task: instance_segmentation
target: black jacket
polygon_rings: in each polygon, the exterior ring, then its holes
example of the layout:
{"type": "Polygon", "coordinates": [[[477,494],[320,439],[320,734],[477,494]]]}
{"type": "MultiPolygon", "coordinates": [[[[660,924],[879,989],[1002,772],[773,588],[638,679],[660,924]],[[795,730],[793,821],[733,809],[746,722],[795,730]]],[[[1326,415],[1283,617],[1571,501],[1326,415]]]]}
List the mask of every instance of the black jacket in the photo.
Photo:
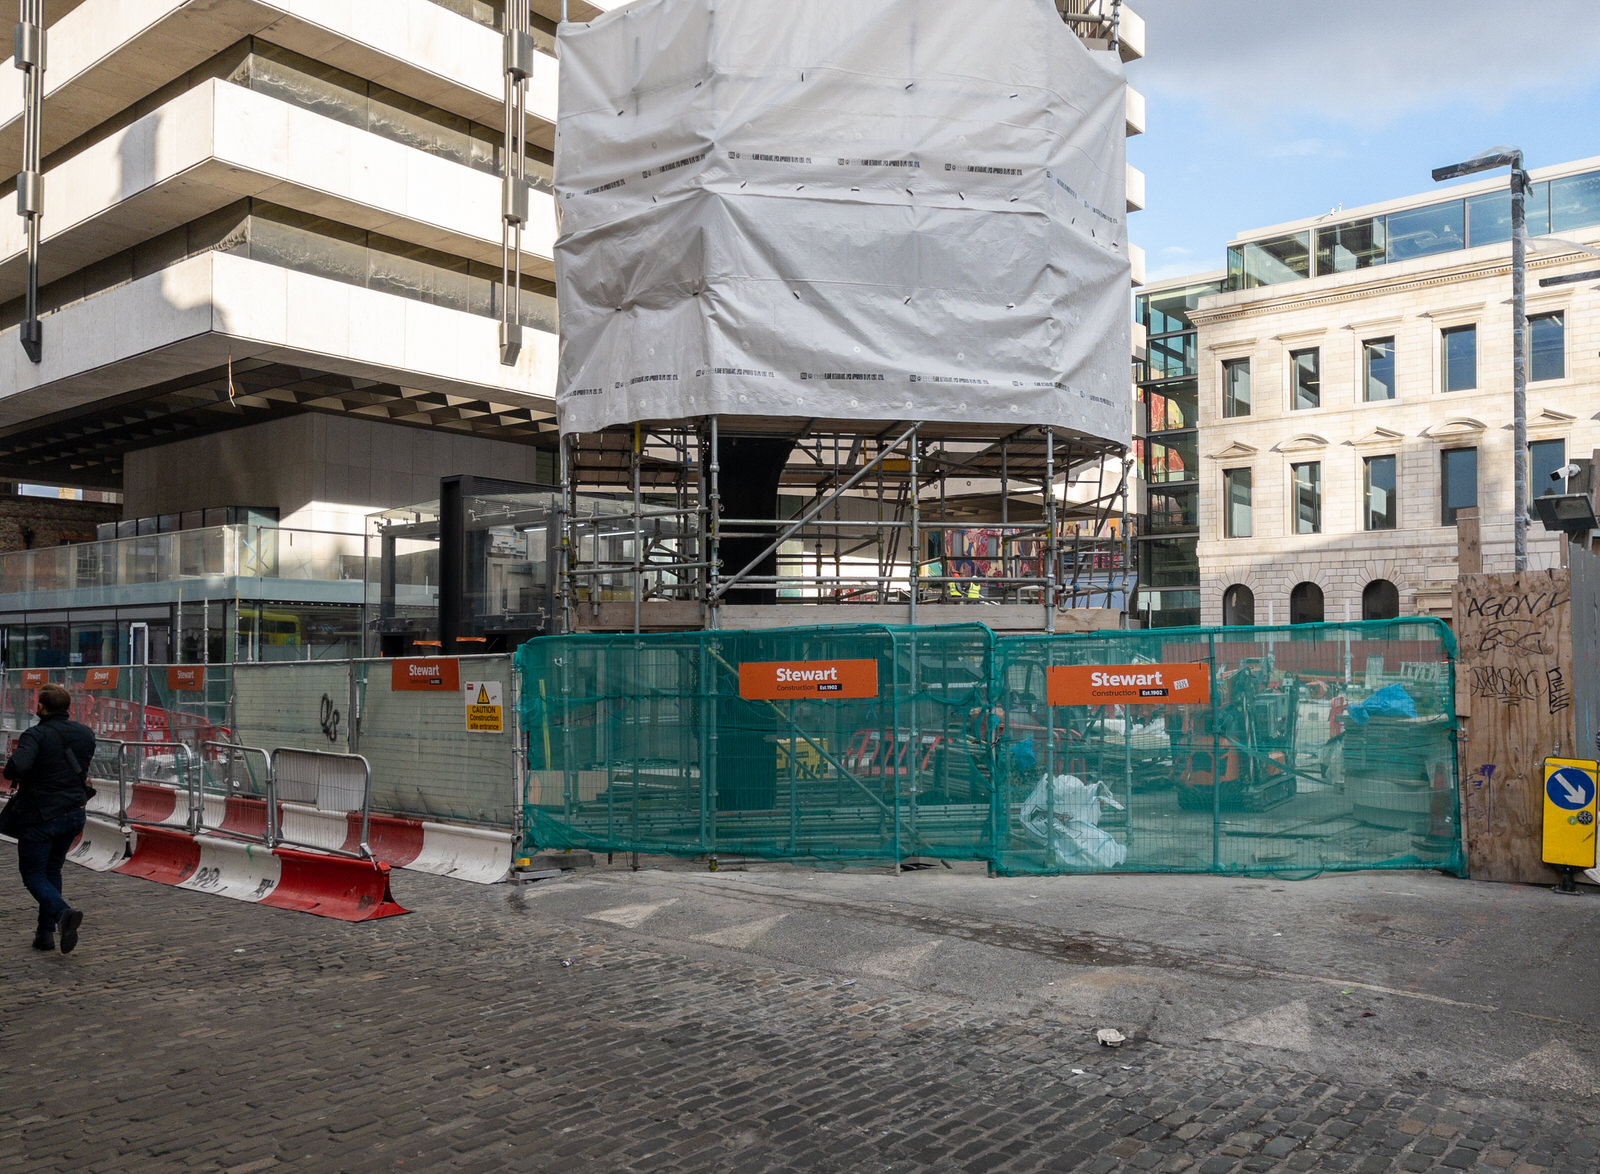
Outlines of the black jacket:
{"type": "Polygon", "coordinates": [[[4,777],[19,782],[19,791],[9,802],[19,807],[19,815],[26,826],[46,822],[86,804],[89,793],[84,783],[85,775],[72,769],[67,756],[69,748],[83,773],[87,771],[93,758],[96,742],[94,733],[86,726],[64,715],[50,714],[41,717],[37,724],[22,732],[16,749],[3,768],[4,777]]]}

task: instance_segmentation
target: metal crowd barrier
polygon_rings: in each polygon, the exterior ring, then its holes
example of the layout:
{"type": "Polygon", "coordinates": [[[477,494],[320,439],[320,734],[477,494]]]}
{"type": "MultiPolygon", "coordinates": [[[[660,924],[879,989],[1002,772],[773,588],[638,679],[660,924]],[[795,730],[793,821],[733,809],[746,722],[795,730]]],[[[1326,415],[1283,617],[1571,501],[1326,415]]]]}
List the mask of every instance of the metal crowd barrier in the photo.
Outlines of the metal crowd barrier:
{"type": "Polygon", "coordinates": [[[191,833],[210,832],[261,843],[266,849],[285,845],[372,860],[369,840],[371,767],[363,756],[289,748],[265,749],[215,741],[202,743],[202,757],[185,744],[166,742],[123,742],[101,739],[95,757],[115,755],[116,816],[122,824],[172,824],[180,813],[177,805],[169,814],[130,794],[135,782],[170,787],[178,793],[184,827],[191,833]],[[356,850],[347,849],[351,816],[360,815],[356,850]]]}
{"type": "Polygon", "coordinates": [[[336,811],[347,816],[360,812],[358,856],[373,859],[369,843],[370,795],[371,766],[365,756],[294,748],[275,748],[270,754],[269,807],[281,813],[280,842],[296,843],[330,852],[344,852],[347,824],[335,829],[317,815],[336,811]],[[338,843],[330,843],[329,831],[337,834],[338,843]]]}
{"type": "Polygon", "coordinates": [[[130,810],[130,789],[134,783],[149,783],[172,787],[183,795],[185,801],[184,826],[193,833],[202,828],[203,810],[197,758],[193,749],[184,743],[168,741],[105,740],[97,740],[96,757],[103,747],[115,747],[117,767],[117,814],[122,823],[168,823],[168,818],[146,819],[140,811],[130,810]],[[149,768],[152,761],[158,764],[153,771],[149,768]]]}

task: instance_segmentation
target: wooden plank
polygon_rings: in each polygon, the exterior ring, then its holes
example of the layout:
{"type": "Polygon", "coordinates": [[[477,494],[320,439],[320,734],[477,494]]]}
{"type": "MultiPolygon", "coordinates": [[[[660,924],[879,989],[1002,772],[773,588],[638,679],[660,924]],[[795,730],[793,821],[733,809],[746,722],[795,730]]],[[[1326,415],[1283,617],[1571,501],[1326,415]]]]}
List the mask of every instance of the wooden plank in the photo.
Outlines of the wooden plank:
{"type": "Polygon", "coordinates": [[[1476,508],[1458,510],[1456,517],[1458,544],[1458,576],[1482,573],[1482,556],[1479,515],[1476,508]]]}
{"type": "Polygon", "coordinates": [[[1555,883],[1560,875],[1540,861],[1543,808],[1543,760],[1548,756],[1575,756],[1570,577],[1565,569],[1465,575],[1455,585],[1454,604],[1459,653],[1458,674],[1466,680],[1472,715],[1462,730],[1459,757],[1464,829],[1466,835],[1469,875],[1476,879],[1521,883],[1555,883]]]}

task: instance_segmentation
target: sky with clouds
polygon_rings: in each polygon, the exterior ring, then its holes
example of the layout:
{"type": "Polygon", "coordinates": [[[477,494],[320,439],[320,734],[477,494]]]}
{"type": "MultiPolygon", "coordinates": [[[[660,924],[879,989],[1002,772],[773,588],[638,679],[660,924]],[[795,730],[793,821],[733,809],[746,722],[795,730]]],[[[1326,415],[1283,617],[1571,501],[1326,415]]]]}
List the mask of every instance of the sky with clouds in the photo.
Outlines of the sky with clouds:
{"type": "Polygon", "coordinates": [[[1130,239],[1145,249],[1149,280],[1223,268],[1226,242],[1249,229],[1421,192],[1433,186],[1429,171],[1503,143],[1522,147],[1528,168],[1600,155],[1600,0],[1387,0],[1128,0],[1147,23],[1146,58],[1128,65],[1129,83],[1147,97],[1146,132],[1128,141],[1128,161],[1147,175],[1146,208],[1130,216],[1130,239]]]}

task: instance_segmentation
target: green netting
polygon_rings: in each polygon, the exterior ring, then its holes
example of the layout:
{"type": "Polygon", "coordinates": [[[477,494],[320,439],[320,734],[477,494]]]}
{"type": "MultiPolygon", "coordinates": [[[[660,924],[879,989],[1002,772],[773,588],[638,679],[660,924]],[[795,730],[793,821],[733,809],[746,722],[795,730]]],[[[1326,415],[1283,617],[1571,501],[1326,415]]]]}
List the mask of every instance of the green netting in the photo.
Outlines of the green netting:
{"type": "Polygon", "coordinates": [[[1461,869],[1451,636],[1438,621],[1418,619],[1278,628],[1191,629],[999,638],[981,624],[935,627],[867,626],[650,635],[548,637],[527,643],[517,653],[529,770],[525,806],[527,837],[541,848],[848,859],[975,859],[1006,875],[1120,870],[1289,874],[1380,867],[1461,869]],[[1199,665],[1211,696],[1206,704],[1175,705],[1153,696],[1123,705],[1051,705],[1046,698],[1054,667],[1144,665],[1199,665]],[[869,660],[877,669],[873,697],[752,700],[740,696],[740,665],[830,663],[869,660]]]}

